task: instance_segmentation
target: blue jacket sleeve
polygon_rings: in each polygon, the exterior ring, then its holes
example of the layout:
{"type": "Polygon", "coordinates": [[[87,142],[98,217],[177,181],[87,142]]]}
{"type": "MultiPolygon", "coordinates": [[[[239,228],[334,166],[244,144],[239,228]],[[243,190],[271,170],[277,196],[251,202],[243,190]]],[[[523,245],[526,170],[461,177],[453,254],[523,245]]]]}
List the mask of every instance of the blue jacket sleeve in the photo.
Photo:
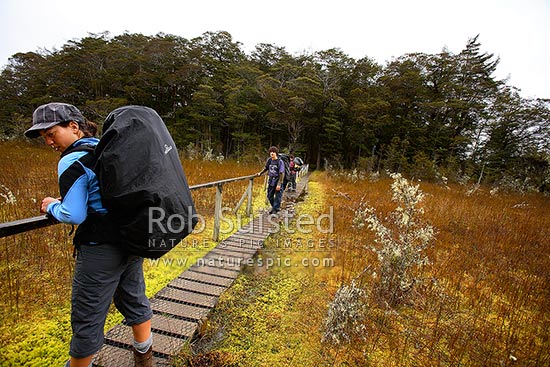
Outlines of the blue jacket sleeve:
{"type": "Polygon", "coordinates": [[[60,201],[50,203],[47,208],[47,212],[59,221],[63,223],[74,224],[80,224],[87,218],[87,203],[88,199],[87,178],[85,174],[77,179],[67,193],[65,197],[60,201]]]}
{"type": "Polygon", "coordinates": [[[74,224],[80,224],[87,218],[88,204],[88,177],[84,168],[77,160],[79,155],[75,154],[71,154],[61,159],[58,166],[59,175],[59,183],[62,200],[50,203],[47,208],[47,212],[59,221],[63,223],[74,224]]]}

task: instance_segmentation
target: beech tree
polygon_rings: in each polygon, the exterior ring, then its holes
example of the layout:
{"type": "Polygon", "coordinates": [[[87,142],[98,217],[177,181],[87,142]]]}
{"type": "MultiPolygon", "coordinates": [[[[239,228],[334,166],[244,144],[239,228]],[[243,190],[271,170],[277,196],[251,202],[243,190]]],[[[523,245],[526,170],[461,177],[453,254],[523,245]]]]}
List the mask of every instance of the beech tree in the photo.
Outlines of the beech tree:
{"type": "Polygon", "coordinates": [[[280,46],[260,42],[248,56],[242,50],[242,45],[227,32],[209,32],[190,40],[176,35],[158,34],[154,36],[126,33],[112,38],[108,33],[90,34],[82,39],[69,41],[59,49],[14,54],[2,70],[0,78],[0,133],[4,139],[20,136],[31,120],[33,110],[42,103],[61,101],[77,105],[89,119],[101,122],[112,109],[127,104],[147,105],[157,110],[167,124],[179,147],[193,146],[195,150],[212,149],[214,154],[255,159],[271,145],[294,150],[315,167],[321,168],[326,158],[336,167],[397,171],[414,177],[433,179],[446,175],[475,182],[481,178],[487,182],[521,181],[525,187],[549,190],[548,174],[550,170],[550,100],[522,98],[514,87],[494,77],[500,59],[483,50],[478,35],[466,41],[465,48],[456,54],[444,49],[437,54],[414,53],[402,55],[382,65],[367,57],[355,61],[339,48],[293,55],[280,46]]]}

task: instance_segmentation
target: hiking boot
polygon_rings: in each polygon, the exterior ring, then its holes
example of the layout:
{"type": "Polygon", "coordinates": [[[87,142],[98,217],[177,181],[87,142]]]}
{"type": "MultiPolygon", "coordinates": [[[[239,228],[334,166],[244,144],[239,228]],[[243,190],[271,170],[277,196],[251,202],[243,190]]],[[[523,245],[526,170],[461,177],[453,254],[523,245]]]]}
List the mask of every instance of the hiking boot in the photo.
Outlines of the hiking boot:
{"type": "Polygon", "coordinates": [[[142,353],[138,352],[135,348],[132,348],[134,355],[135,367],[153,367],[153,350],[151,345],[147,351],[148,352],[142,353]]]}

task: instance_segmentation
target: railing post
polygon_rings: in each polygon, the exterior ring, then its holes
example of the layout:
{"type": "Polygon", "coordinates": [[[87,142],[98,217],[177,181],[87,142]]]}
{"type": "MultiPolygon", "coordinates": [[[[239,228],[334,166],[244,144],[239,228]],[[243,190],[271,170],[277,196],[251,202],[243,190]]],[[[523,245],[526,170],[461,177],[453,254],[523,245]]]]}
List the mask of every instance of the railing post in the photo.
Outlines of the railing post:
{"type": "Polygon", "coordinates": [[[222,185],[221,183],[216,185],[216,193],[215,206],[214,221],[213,240],[217,242],[218,240],[219,242],[220,227],[222,204],[222,193],[223,183],[222,185]]]}
{"type": "Polygon", "coordinates": [[[250,178],[249,180],[248,193],[247,205],[246,214],[248,216],[250,216],[252,211],[252,200],[253,186],[253,182],[254,178],[250,178]]]}
{"type": "MultiPolygon", "coordinates": [[[[263,190],[265,194],[268,186],[269,178],[269,174],[265,175],[264,184],[264,186],[263,190]]],[[[265,199],[265,204],[267,205],[269,204],[269,200],[267,196],[268,195],[264,195],[265,199]]]]}

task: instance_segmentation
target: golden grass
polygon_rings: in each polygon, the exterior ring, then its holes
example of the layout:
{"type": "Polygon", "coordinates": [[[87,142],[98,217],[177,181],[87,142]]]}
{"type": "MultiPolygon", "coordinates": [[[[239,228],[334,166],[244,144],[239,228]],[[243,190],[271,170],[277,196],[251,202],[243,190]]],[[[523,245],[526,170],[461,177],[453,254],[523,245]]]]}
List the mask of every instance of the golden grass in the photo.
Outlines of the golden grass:
{"type": "MultiPolygon", "coordinates": [[[[418,182],[425,194],[425,218],[436,230],[435,242],[427,251],[432,264],[418,271],[419,282],[410,303],[391,312],[370,301],[367,315],[365,336],[342,348],[321,343],[322,325],[328,305],[337,288],[358,275],[367,265],[374,271],[377,265],[372,232],[351,227],[355,210],[362,199],[375,208],[382,219],[396,206],[391,202],[390,179],[352,182],[348,179],[315,172],[311,179],[311,193],[299,207],[298,214],[308,213],[314,216],[334,210],[334,233],[278,234],[271,237],[260,259],[291,259],[292,266],[257,267],[250,269],[220,301],[209,327],[209,337],[200,344],[203,360],[224,360],[225,365],[256,366],[476,366],[481,365],[520,366],[541,366],[550,364],[550,240],[550,199],[540,195],[500,194],[493,196],[483,188],[468,196],[464,187],[456,185],[443,186],[418,182]],[[304,266],[300,260],[304,258],[334,258],[334,266],[304,266]],[[308,241],[334,245],[305,253],[296,244],[308,241]],[[290,238],[291,247],[282,246],[290,238]]],[[[66,355],[66,344],[70,334],[67,316],[73,260],[67,226],[59,225],[0,240],[0,306],[2,313],[0,360],[12,358],[6,366],[26,363],[14,356],[23,353],[66,355]],[[24,339],[27,333],[46,335],[41,339],[24,339]]],[[[0,148],[1,164],[0,183],[12,192],[17,201],[14,205],[0,200],[0,220],[5,221],[36,215],[40,199],[57,191],[55,168],[58,156],[44,148],[22,143],[1,143],[0,148]]],[[[190,184],[194,184],[254,173],[260,168],[229,162],[183,161],[190,184]]],[[[170,276],[183,270],[185,265],[158,266],[147,264],[148,292],[161,288],[170,276]]],[[[211,226],[196,236],[199,243],[206,243],[201,249],[177,249],[171,256],[178,258],[198,256],[210,246],[211,226]]],[[[213,211],[214,188],[193,193],[198,212],[210,215],[213,211]]],[[[248,183],[224,185],[224,205],[234,206],[248,183]]],[[[264,199],[261,180],[255,180],[255,209],[262,207],[264,199]]],[[[371,290],[375,280],[370,271],[358,280],[365,289],[371,290]]],[[[119,320],[113,313],[111,324],[119,320]]]]}
{"type": "Polygon", "coordinates": [[[287,238],[295,242],[297,238],[331,238],[338,245],[330,252],[320,252],[316,255],[335,258],[335,267],[275,266],[269,269],[255,267],[239,279],[236,287],[223,295],[213,317],[209,334],[195,346],[195,353],[221,356],[225,364],[210,365],[253,366],[453,366],[503,365],[541,366],[550,363],[549,333],[550,327],[549,302],[550,201],[544,196],[510,194],[493,196],[483,189],[467,197],[465,187],[452,185],[448,187],[418,182],[426,196],[423,204],[426,220],[436,228],[436,239],[427,253],[432,264],[419,270],[417,276],[421,281],[416,287],[410,303],[395,310],[389,310],[372,301],[368,304],[365,335],[342,347],[320,343],[323,323],[328,304],[338,287],[359,275],[367,265],[372,268],[358,280],[367,291],[372,289],[374,282],[371,272],[376,270],[377,258],[372,249],[374,237],[367,229],[359,230],[351,226],[355,210],[362,200],[376,208],[380,218],[386,217],[396,206],[391,202],[390,179],[352,182],[342,177],[332,177],[324,173],[313,173],[310,185],[315,188],[298,209],[298,213],[326,213],[331,205],[334,210],[334,234],[328,235],[319,233],[286,235],[282,233],[269,239],[266,252],[261,257],[289,257],[295,261],[305,255],[299,251],[278,246],[287,238]]]}
{"type": "MultiPolygon", "coordinates": [[[[527,195],[511,194],[492,196],[488,191],[480,190],[468,197],[464,187],[456,185],[445,187],[428,183],[419,183],[422,191],[427,194],[424,204],[426,220],[436,228],[436,239],[428,253],[431,263],[419,276],[424,280],[418,287],[413,304],[393,314],[372,307],[368,325],[369,331],[366,341],[351,347],[350,360],[369,361],[375,365],[511,365],[517,361],[522,365],[543,365],[550,360],[549,348],[550,264],[548,253],[550,246],[550,199],[541,195],[527,195]],[[367,351],[368,358],[360,357],[367,351]]],[[[377,260],[368,247],[374,245],[372,234],[367,230],[358,230],[351,227],[353,212],[363,197],[383,217],[394,209],[389,188],[392,180],[386,179],[371,183],[364,181],[355,183],[325,175],[321,178],[337,191],[329,202],[337,213],[335,230],[342,234],[339,248],[344,271],[343,280],[348,281],[368,264],[375,265],[377,260]]],[[[373,279],[366,278],[367,288],[373,279]]]]}

